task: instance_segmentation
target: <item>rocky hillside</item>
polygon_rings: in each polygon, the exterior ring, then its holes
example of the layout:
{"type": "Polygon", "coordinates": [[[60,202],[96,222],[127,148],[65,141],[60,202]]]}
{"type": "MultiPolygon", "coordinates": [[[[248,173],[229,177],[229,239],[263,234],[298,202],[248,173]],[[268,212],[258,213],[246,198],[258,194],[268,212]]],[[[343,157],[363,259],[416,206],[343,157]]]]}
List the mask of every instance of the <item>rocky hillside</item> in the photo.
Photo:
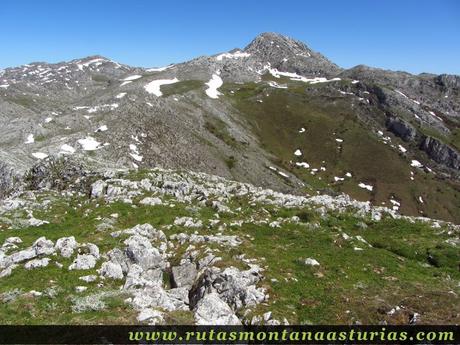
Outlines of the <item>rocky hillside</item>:
{"type": "Polygon", "coordinates": [[[54,64],[39,62],[0,71],[0,301],[0,317],[6,323],[150,323],[198,324],[363,323],[460,323],[459,225],[460,221],[460,77],[451,75],[411,74],[360,66],[344,70],[303,43],[278,34],[264,33],[254,39],[247,47],[158,68],[131,67],[97,56],[54,64]]]}
{"type": "Polygon", "coordinates": [[[459,222],[460,114],[459,77],[450,75],[414,75],[359,66],[345,71],[301,42],[274,33],[264,33],[257,37],[245,48],[158,68],[137,68],[119,64],[99,55],[57,64],[35,63],[0,71],[0,160],[21,175],[37,161],[50,156],[71,155],[90,162],[95,167],[147,168],[156,166],[205,172],[275,190],[303,195],[314,193],[346,193],[359,200],[392,207],[403,214],[425,216],[459,222]]]}
{"type": "Polygon", "coordinates": [[[40,164],[30,172],[23,190],[0,203],[0,316],[4,323],[15,324],[33,323],[84,324],[144,323],[153,324],[287,324],[332,323],[447,324],[460,322],[459,227],[442,221],[402,216],[390,208],[374,207],[368,202],[355,201],[346,196],[299,196],[281,193],[207,174],[156,168],[151,170],[110,170],[91,172],[67,161],[40,164]],[[55,179],[56,170],[65,178],[55,179]]]}

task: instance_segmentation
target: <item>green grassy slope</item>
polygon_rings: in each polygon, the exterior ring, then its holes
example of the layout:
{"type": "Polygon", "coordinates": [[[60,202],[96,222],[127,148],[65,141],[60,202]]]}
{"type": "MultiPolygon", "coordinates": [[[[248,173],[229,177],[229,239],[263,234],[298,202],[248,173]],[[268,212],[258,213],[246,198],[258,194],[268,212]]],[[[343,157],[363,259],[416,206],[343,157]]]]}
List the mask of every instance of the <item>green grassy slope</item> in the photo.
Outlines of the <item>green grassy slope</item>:
{"type": "MultiPolygon", "coordinates": [[[[221,215],[221,224],[228,224],[225,235],[237,235],[244,242],[237,248],[215,248],[223,259],[218,265],[224,267],[241,264],[232,258],[243,253],[249,258],[253,258],[265,268],[263,284],[270,295],[268,302],[260,305],[248,315],[271,311],[277,319],[286,318],[291,323],[351,323],[357,320],[363,323],[374,323],[384,320],[392,324],[407,323],[412,313],[419,313],[423,323],[460,323],[460,299],[458,263],[460,259],[458,248],[446,242],[449,237],[445,228],[435,229],[425,224],[387,218],[379,222],[358,218],[350,213],[319,215],[309,208],[288,209],[250,203],[243,197],[234,197],[228,207],[237,212],[221,215]],[[235,227],[230,224],[239,220],[268,218],[272,221],[277,220],[283,225],[275,228],[250,222],[235,227]],[[306,258],[315,258],[321,266],[308,266],[303,263],[306,258]],[[281,221],[297,215],[302,222],[295,224],[281,221]],[[399,312],[391,314],[391,308],[402,307],[399,312]]],[[[88,284],[78,280],[79,276],[95,273],[101,262],[93,270],[79,271],[67,271],[70,259],[51,257],[65,266],[59,269],[53,262],[49,267],[27,271],[20,267],[15,269],[10,277],[0,278],[0,319],[6,324],[85,323],[133,323],[137,314],[122,302],[127,296],[119,292],[120,282],[105,280],[102,287],[98,286],[99,281],[88,284]],[[96,293],[106,293],[104,310],[72,313],[73,300],[96,293]],[[10,302],[6,298],[16,289],[20,289],[20,296],[10,302]],[[88,285],[88,290],[82,293],[74,292],[77,285],[88,285]],[[43,292],[42,296],[34,297],[26,292],[33,290],[43,292]]],[[[10,236],[20,236],[23,241],[19,248],[30,246],[41,235],[54,241],[61,237],[74,235],[79,243],[91,242],[97,244],[103,253],[115,247],[122,247],[123,237],[113,238],[109,232],[128,228],[137,224],[148,223],[170,235],[180,232],[214,234],[218,231],[207,225],[216,212],[210,207],[177,203],[174,207],[141,205],[138,200],[153,193],[147,192],[133,199],[133,205],[120,202],[113,203],[81,197],[64,198],[57,193],[39,194],[39,201],[51,200],[51,208],[33,213],[37,218],[50,220],[50,224],[22,229],[10,228],[1,220],[0,243],[10,236]],[[189,229],[170,225],[179,216],[189,216],[202,220],[204,227],[197,229],[189,229]],[[96,227],[102,220],[112,218],[114,213],[118,214],[113,229],[103,230],[96,227]]],[[[193,322],[193,316],[189,311],[169,314],[168,322],[175,323],[193,322]]],[[[187,244],[170,261],[178,262],[187,244]]],[[[132,179],[143,178],[142,174],[132,174],[132,179]]]]}
{"type": "MultiPolygon", "coordinates": [[[[346,193],[360,200],[370,200],[377,205],[392,206],[390,199],[398,200],[401,204],[401,212],[410,215],[420,215],[460,222],[460,187],[458,183],[441,179],[434,175],[410,166],[411,159],[398,151],[398,145],[404,146],[412,154],[420,155],[416,148],[412,148],[406,143],[388,133],[383,134],[392,138],[386,145],[371,123],[383,123],[384,119],[383,114],[377,109],[362,103],[354,96],[344,95],[330,96],[330,90],[321,93],[321,88],[331,88],[329,84],[305,86],[307,84],[288,82],[289,89],[272,88],[265,84],[225,85],[225,94],[228,99],[240,113],[240,115],[257,134],[264,148],[278,158],[276,163],[300,177],[314,189],[326,188],[346,193]],[[311,169],[306,169],[295,166],[295,162],[308,162],[311,168],[325,167],[326,171],[311,174],[311,169]],[[361,182],[374,186],[372,193],[357,186],[361,182]],[[353,176],[337,183],[333,177],[343,177],[349,171],[353,176]],[[299,148],[303,155],[297,158],[293,152],[299,148]],[[363,121],[363,113],[371,120],[363,121]],[[298,133],[302,127],[306,129],[304,133],[298,133]],[[415,173],[411,181],[411,172],[415,173]],[[423,203],[419,202],[419,197],[423,199],[423,203]],[[336,142],[339,138],[344,142],[336,142]]],[[[344,82],[333,84],[338,90],[344,82]]]]}

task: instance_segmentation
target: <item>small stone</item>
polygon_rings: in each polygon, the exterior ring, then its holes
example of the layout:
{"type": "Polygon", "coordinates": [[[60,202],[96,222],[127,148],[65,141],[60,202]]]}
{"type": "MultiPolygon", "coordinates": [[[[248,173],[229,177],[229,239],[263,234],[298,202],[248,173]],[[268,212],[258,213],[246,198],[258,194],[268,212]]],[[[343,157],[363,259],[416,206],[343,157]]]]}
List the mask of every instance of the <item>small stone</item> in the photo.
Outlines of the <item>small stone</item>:
{"type": "Polygon", "coordinates": [[[304,263],[306,264],[304,265],[314,266],[318,266],[321,264],[316,260],[311,258],[307,258],[304,263]]]}

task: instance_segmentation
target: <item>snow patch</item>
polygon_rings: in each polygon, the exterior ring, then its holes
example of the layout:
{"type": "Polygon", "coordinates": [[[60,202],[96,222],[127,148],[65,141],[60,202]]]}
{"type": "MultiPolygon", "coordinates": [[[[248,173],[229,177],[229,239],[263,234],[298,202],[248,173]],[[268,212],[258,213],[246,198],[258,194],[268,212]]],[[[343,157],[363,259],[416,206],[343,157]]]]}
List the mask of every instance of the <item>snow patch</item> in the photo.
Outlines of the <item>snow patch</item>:
{"type": "Polygon", "coordinates": [[[280,85],[275,82],[271,81],[269,82],[269,86],[276,88],[282,89],[286,89],[289,87],[286,85],[280,85]]]}
{"type": "Polygon", "coordinates": [[[140,75],[132,75],[127,77],[121,80],[126,81],[132,81],[136,80],[140,78],[142,78],[142,76],[140,75]]]}
{"type": "Polygon", "coordinates": [[[156,68],[150,68],[145,71],[149,72],[160,72],[168,69],[174,66],[174,64],[172,64],[167,66],[156,68]]]}
{"type": "Polygon", "coordinates": [[[268,70],[269,73],[276,78],[280,78],[282,76],[287,77],[294,81],[300,81],[305,82],[311,84],[322,83],[327,82],[338,81],[342,79],[338,78],[328,79],[323,77],[307,78],[296,73],[288,72],[284,72],[280,71],[275,68],[271,68],[270,64],[266,64],[268,65],[264,66],[263,71],[268,70]]]}
{"type": "Polygon", "coordinates": [[[368,191],[373,191],[373,187],[372,185],[368,185],[364,183],[363,184],[362,182],[358,184],[359,187],[365,189],[370,190],[368,191]]]}
{"type": "Polygon", "coordinates": [[[93,151],[98,149],[101,143],[96,141],[95,139],[89,136],[83,139],[79,139],[77,142],[82,146],[83,150],[88,151],[93,151]]]}
{"type": "Polygon", "coordinates": [[[424,166],[417,160],[412,160],[411,162],[411,166],[414,167],[418,168],[422,168],[424,166]]]}
{"type": "Polygon", "coordinates": [[[296,166],[302,167],[307,169],[311,166],[307,163],[305,162],[296,162],[296,164],[295,162],[296,166]]]}
{"type": "Polygon", "coordinates": [[[223,81],[220,76],[219,77],[220,72],[215,72],[212,76],[211,80],[205,84],[209,87],[205,91],[208,96],[209,97],[213,99],[217,99],[220,94],[221,96],[221,94],[217,89],[221,87],[223,85],[223,81]]]}
{"type": "Polygon", "coordinates": [[[28,144],[34,143],[35,139],[34,140],[34,136],[33,134],[29,134],[27,137],[27,140],[23,143],[28,144]]]}
{"type": "Polygon", "coordinates": [[[231,59],[245,58],[250,56],[251,54],[245,52],[239,51],[234,52],[236,53],[224,53],[217,56],[216,59],[218,61],[222,61],[224,58],[231,59]]]}
{"type": "Polygon", "coordinates": [[[65,154],[71,154],[75,153],[76,149],[71,146],[67,144],[63,144],[60,149],[60,153],[65,154]]]}
{"type": "Polygon", "coordinates": [[[94,131],[96,132],[103,132],[108,130],[108,129],[107,125],[103,125],[101,126],[94,131]]]}
{"type": "Polygon", "coordinates": [[[48,157],[48,155],[44,153],[40,152],[35,152],[31,154],[33,155],[32,156],[38,159],[44,159],[48,157]]]}
{"type": "Polygon", "coordinates": [[[179,82],[180,81],[176,78],[172,79],[167,79],[155,80],[151,82],[144,86],[144,88],[148,93],[153,94],[158,97],[162,96],[162,91],[161,93],[160,87],[163,85],[171,84],[179,82]]]}

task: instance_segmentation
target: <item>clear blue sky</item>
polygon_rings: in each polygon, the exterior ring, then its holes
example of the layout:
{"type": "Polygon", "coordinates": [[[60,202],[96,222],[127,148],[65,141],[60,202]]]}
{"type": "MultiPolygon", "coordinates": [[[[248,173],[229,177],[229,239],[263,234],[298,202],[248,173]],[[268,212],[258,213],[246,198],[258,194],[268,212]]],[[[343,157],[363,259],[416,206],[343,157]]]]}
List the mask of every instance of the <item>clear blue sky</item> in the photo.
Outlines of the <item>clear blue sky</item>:
{"type": "Polygon", "coordinates": [[[334,1],[280,0],[276,1],[234,0],[170,0],[166,1],[116,0],[0,0],[0,69],[35,61],[55,62],[99,54],[120,62],[132,65],[148,67],[183,61],[201,55],[208,55],[238,47],[244,47],[258,33],[269,31],[282,33],[303,41],[313,49],[322,53],[339,65],[346,68],[359,64],[417,73],[424,72],[460,74],[460,1],[456,0],[374,0],[340,0],[334,1]]]}

